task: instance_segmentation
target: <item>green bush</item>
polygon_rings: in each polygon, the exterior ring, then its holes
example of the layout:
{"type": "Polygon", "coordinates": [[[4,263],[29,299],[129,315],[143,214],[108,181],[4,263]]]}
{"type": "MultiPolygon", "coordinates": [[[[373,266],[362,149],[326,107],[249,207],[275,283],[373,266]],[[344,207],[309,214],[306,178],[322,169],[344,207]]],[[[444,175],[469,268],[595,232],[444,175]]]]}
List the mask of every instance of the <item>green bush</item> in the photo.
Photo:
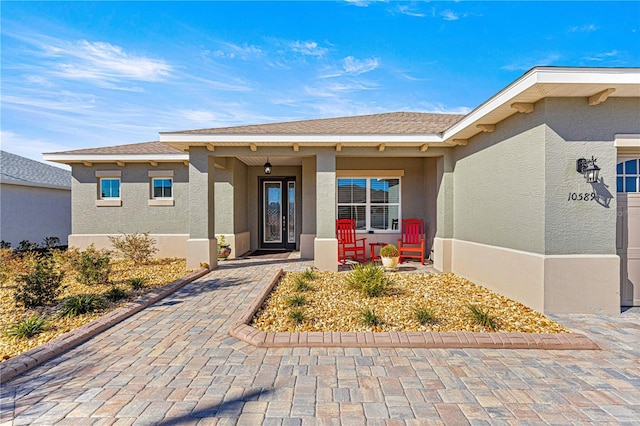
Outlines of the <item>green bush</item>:
{"type": "Polygon", "coordinates": [[[360,292],[367,297],[375,297],[381,295],[392,284],[385,272],[383,267],[372,264],[357,264],[352,267],[351,272],[347,275],[346,280],[349,287],[360,292]]]}
{"type": "Polygon", "coordinates": [[[381,257],[388,257],[392,258],[397,257],[399,256],[399,252],[395,245],[391,244],[387,244],[380,249],[380,253],[379,253],[381,257]]]}
{"type": "Polygon", "coordinates": [[[31,242],[28,240],[22,240],[18,245],[15,250],[22,251],[29,251],[34,250],[38,248],[38,244],[36,243],[31,242]]]}
{"type": "Polygon", "coordinates": [[[112,287],[111,289],[106,292],[105,293],[105,298],[110,301],[115,302],[124,298],[128,297],[128,293],[124,290],[120,288],[116,287],[112,287]]]}
{"type": "Polygon", "coordinates": [[[149,236],[148,232],[142,233],[124,234],[118,237],[110,236],[108,237],[116,253],[123,258],[139,263],[147,263],[151,260],[153,256],[158,250],[155,246],[156,240],[149,236]]]}
{"type": "Polygon", "coordinates": [[[288,316],[294,323],[298,325],[304,322],[306,318],[305,317],[304,310],[300,308],[296,308],[291,311],[290,312],[288,316]]]}
{"type": "Polygon", "coordinates": [[[432,312],[428,308],[424,307],[419,307],[414,310],[414,316],[417,321],[421,324],[423,325],[428,323],[434,321],[435,318],[432,312]]]}
{"type": "Polygon", "coordinates": [[[298,276],[295,278],[294,287],[295,291],[303,292],[311,290],[311,286],[303,276],[298,276]]]}
{"type": "Polygon", "coordinates": [[[381,319],[376,313],[374,309],[370,308],[364,308],[359,311],[361,321],[363,325],[370,326],[376,326],[382,323],[381,319]]]}
{"type": "Polygon", "coordinates": [[[57,237],[46,237],[43,242],[42,248],[43,247],[47,249],[48,249],[56,247],[60,245],[60,239],[57,237]]]}
{"type": "Polygon", "coordinates": [[[475,321],[477,323],[486,328],[490,328],[491,330],[496,331],[498,327],[496,318],[490,314],[488,309],[483,308],[482,306],[469,304],[471,305],[466,305],[470,311],[471,316],[475,321]]]}
{"type": "Polygon", "coordinates": [[[93,294],[80,294],[82,295],[71,296],[63,300],[59,313],[60,316],[65,317],[73,317],[97,311],[104,307],[104,301],[100,296],[93,294]]]}
{"type": "Polygon", "coordinates": [[[7,335],[11,337],[20,338],[30,338],[46,330],[46,328],[48,321],[46,318],[40,316],[36,313],[33,313],[29,318],[21,320],[18,322],[10,326],[7,330],[7,335]]]}
{"type": "Polygon", "coordinates": [[[1,240],[0,243],[0,249],[10,249],[11,247],[11,243],[4,240],[1,240]]]}
{"type": "Polygon", "coordinates": [[[143,278],[138,277],[134,277],[129,280],[129,284],[134,290],[138,290],[143,288],[145,284],[146,280],[143,278]]]}
{"type": "Polygon", "coordinates": [[[301,274],[302,278],[309,281],[316,279],[316,275],[313,269],[307,268],[301,274]]]}
{"type": "Polygon", "coordinates": [[[85,285],[92,285],[106,283],[108,282],[110,270],[110,258],[109,253],[105,250],[96,250],[93,244],[85,250],[80,252],[75,251],[70,257],[71,265],[78,274],[77,279],[78,282],[85,285]]]}
{"type": "Polygon", "coordinates": [[[291,307],[298,307],[303,306],[306,302],[306,298],[302,295],[291,296],[287,301],[287,305],[291,307]]]}
{"type": "Polygon", "coordinates": [[[38,258],[37,262],[34,269],[31,273],[19,275],[16,279],[17,285],[14,294],[14,300],[26,308],[30,308],[47,304],[54,302],[61,289],[62,280],[64,276],[64,272],[57,272],[52,261],[46,258],[38,258]]]}

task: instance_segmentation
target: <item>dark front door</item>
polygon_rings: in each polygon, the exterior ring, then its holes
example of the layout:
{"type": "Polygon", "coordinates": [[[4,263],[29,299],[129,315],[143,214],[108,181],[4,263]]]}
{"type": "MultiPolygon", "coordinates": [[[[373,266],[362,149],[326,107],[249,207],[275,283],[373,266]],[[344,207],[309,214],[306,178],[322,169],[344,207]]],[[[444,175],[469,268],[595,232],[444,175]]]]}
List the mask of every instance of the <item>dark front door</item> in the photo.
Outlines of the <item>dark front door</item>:
{"type": "Polygon", "coordinates": [[[274,178],[269,177],[265,178],[260,178],[260,204],[261,208],[260,221],[260,249],[273,249],[294,250],[296,245],[296,208],[295,201],[296,185],[295,178],[291,177],[286,178],[278,177],[274,178]]]}

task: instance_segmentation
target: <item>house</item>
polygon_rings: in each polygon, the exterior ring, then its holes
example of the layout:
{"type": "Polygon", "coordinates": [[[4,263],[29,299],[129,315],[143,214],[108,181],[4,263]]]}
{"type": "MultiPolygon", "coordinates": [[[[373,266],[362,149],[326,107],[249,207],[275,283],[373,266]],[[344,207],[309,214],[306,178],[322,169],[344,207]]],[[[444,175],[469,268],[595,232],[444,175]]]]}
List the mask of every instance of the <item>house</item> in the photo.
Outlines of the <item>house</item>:
{"type": "Polygon", "coordinates": [[[161,255],[186,256],[189,268],[204,262],[216,267],[216,236],[224,235],[236,255],[260,248],[297,249],[321,270],[337,270],[335,219],[353,216],[369,242],[395,241],[399,234],[393,223],[404,218],[425,219],[427,245],[437,270],[452,271],[545,313],[578,312],[619,312],[620,305],[640,305],[640,118],[640,69],[566,68],[536,67],[466,115],[398,112],[394,113],[160,133],[160,141],[46,154],[45,159],[72,165],[73,221],[69,244],[81,247],[94,243],[107,246],[107,236],[122,232],[149,231],[158,241],[161,255]]]}
{"type": "Polygon", "coordinates": [[[4,151],[0,151],[0,240],[10,243],[12,247],[17,247],[21,241],[27,240],[32,243],[42,244],[44,239],[50,237],[59,237],[61,245],[67,245],[67,238],[71,231],[71,172],[4,151]]]}

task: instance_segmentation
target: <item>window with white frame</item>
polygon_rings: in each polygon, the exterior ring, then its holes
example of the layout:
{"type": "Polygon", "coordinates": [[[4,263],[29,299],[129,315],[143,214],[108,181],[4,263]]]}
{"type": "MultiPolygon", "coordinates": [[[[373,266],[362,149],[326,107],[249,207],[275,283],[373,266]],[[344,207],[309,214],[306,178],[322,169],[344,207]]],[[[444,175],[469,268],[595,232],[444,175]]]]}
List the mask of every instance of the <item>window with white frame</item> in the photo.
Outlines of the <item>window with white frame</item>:
{"type": "Polygon", "coordinates": [[[173,179],[166,177],[159,177],[155,178],[152,178],[152,199],[171,199],[173,195],[172,194],[173,179]]]}
{"type": "Polygon", "coordinates": [[[338,177],[337,182],[337,219],[355,219],[357,229],[363,231],[394,231],[398,229],[398,223],[401,216],[400,193],[400,177],[338,177]]]}
{"type": "Polygon", "coordinates": [[[114,177],[101,177],[99,182],[100,186],[100,199],[106,200],[113,199],[120,199],[120,189],[121,179],[114,177]]]}
{"type": "Polygon", "coordinates": [[[637,159],[627,159],[617,164],[617,193],[633,193],[640,192],[640,159],[636,158],[637,159]]]}

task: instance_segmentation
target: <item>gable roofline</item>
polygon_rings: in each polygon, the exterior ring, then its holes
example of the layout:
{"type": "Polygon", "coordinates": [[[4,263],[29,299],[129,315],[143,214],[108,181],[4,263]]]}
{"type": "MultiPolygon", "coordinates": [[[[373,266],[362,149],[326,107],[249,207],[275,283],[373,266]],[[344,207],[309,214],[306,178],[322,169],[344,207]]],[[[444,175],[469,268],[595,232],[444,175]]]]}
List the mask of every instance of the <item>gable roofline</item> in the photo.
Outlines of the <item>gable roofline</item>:
{"type": "Polygon", "coordinates": [[[71,172],[38,161],[5,151],[0,151],[0,183],[4,185],[14,185],[44,188],[71,190],[71,172]]]}

